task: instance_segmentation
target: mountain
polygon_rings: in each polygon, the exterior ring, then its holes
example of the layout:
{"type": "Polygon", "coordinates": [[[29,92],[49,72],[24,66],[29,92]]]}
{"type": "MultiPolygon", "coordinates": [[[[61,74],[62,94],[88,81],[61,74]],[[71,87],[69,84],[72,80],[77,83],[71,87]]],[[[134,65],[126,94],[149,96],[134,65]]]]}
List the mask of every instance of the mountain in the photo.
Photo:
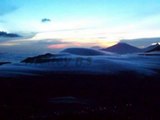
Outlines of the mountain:
{"type": "Polygon", "coordinates": [[[107,48],[102,49],[100,50],[112,52],[120,54],[134,53],[141,52],[142,50],[133,46],[129,45],[130,44],[119,42],[121,43],[117,43],[117,44],[107,48]]]}
{"type": "Polygon", "coordinates": [[[50,58],[54,56],[53,54],[47,53],[43,55],[33,56],[35,57],[29,57],[21,61],[21,62],[26,63],[40,63],[47,62],[51,59],[50,58]]]}
{"type": "Polygon", "coordinates": [[[160,45],[158,43],[155,45],[153,45],[147,48],[149,49],[145,52],[156,52],[160,51],[160,45]]]}
{"type": "Polygon", "coordinates": [[[67,59],[65,58],[71,55],[67,54],[61,54],[63,53],[59,54],[55,54],[47,53],[46,54],[38,55],[39,56],[28,57],[20,62],[23,63],[40,63],[53,62],[57,62],[64,61],[67,59]]]}
{"type": "Polygon", "coordinates": [[[42,63],[49,62],[53,62],[58,61],[63,59],[58,57],[64,57],[68,54],[55,54],[47,53],[45,54],[32,57],[28,57],[20,62],[25,63],[42,63]]]}
{"type": "Polygon", "coordinates": [[[68,49],[64,49],[62,52],[73,54],[78,55],[89,56],[93,56],[100,55],[113,54],[111,53],[107,52],[109,53],[105,52],[102,51],[89,48],[67,48],[68,49]]]}
{"type": "Polygon", "coordinates": [[[143,49],[144,53],[145,52],[149,51],[157,47],[158,46],[159,46],[158,42],[157,44],[151,45],[143,49]]]}

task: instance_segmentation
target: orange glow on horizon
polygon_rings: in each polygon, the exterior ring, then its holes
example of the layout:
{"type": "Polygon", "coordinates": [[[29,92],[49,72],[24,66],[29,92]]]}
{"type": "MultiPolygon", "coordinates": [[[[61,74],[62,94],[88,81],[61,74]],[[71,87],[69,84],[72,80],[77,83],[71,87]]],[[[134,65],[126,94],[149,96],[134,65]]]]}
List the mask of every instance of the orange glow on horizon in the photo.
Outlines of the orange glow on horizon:
{"type": "Polygon", "coordinates": [[[64,48],[76,46],[76,47],[80,47],[84,46],[79,43],[74,43],[66,44],[68,43],[64,44],[52,44],[48,46],[47,47],[47,48],[52,49],[64,49],[64,48]]]}
{"type": "Polygon", "coordinates": [[[95,46],[104,47],[105,48],[116,44],[118,42],[113,41],[115,42],[109,42],[99,43],[95,44],[94,42],[94,44],[90,43],[92,44],[88,43],[80,43],[76,42],[78,43],[74,42],[76,43],[72,43],[68,44],[70,43],[66,44],[68,43],[64,44],[52,44],[47,46],[47,48],[52,49],[64,49],[70,47],[91,47],[95,46]]]}
{"type": "Polygon", "coordinates": [[[114,45],[118,43],[120,41],[106,41],[108,42],[104,42],[100,43],[100,47],[109,47],[114,45]]]}
{"type": "Polygon", "coordinates": [[[47,47],[50,49],[62,49],[68,46],[66,45],[68,44],[52,44],[47,47]]]}

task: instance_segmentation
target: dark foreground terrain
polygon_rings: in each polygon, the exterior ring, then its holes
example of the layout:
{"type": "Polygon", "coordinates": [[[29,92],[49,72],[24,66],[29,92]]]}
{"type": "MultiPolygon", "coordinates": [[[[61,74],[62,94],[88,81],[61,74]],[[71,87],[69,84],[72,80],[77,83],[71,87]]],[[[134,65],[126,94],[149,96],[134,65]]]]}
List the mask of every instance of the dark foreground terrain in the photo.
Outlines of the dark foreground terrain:
{"type": "Polygon", "coordinates": [[[160,112],[160,82],[159,75],[150,77],[138,76],[131,72],[125,73],[114,76],[95,75],[64,73],[50,73],[43,75],[40,77],[30,77],[8,78],[0,78],[0,93],[1,97],[0,102],[0,120],[59,120],[63,119],[68,120],[90,120],[88,119],[97,120],[128,120],[151,120],[158,119],[160,112]]]}

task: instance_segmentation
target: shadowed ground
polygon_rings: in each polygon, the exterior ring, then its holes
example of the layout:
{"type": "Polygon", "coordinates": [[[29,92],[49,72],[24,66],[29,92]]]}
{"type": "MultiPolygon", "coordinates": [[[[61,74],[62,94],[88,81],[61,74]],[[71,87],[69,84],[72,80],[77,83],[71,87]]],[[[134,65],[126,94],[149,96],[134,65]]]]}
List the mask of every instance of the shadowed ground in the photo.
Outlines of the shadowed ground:
{"type": "Polygon", "coordinates": [[[52,119],[56,120],[63,119],[78,119],[83,120],[94,119],[98,120],[105,119],[103,120],[110,119],[117,120],[121,119],[125,120],[126,119],[136,120],[141,119],[155,119],[159,116],[160,110],[160,94],[159,96],[160,86],[159,75],[150,77],[138,76],[131,72],[126,73],[122,73],[118,75],[111,76],[98,75],[65,73],[61,72],[62,73],[46,73],[40,77],[28,77],[22,76],[18,78],[0,78],[0,89],[1,96],[0,103],[0,118],[6,120],[45,120],[52,119]]]}

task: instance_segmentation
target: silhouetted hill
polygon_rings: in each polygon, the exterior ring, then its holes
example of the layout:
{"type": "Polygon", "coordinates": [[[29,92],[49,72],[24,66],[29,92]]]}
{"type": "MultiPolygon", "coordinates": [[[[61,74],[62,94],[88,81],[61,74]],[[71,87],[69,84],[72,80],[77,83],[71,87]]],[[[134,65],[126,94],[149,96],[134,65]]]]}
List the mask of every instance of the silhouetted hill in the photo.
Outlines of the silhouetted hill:
{"type": "Polygon", "coordinates": [[[149,51],[157,47],[158,46],[160,45],[157,43],[153,45],[151,45],[143,49],[144,53],[145,52],[149,51]]]}
{"type": "Polygon", "coordinates": [[[39,55],[34,57],[29,57],[25,59],[22,61],[20,62],[29,63],[39,63],[48,62],[54,55],[55,54],[47,53],[43,55],[39,55]]]}
{"type": "Polygon", "coordinates": [[[53,62],[62,61],[66,59],[64,57],[69,55],[67,54],[55,54],[47,53],[45,54],[32,57],[28,57],[20,62],[25,63],[40,63],[53,62]],[[63,58],[58,58],[61,57],[62,57],[63,55],[63,58]]]}
{"type": "Polygon", "coordinates": [[[148,47],[149,48],[151,49],[147,49],[149,50],[145,52],[155,52],[160,51],[160,45],[157,43],[156,45],[148,47]]]}
{"type": "Polygon", "coordinates": [[[143,50],[140,49],[125,43],[119,42],[121,43],[117,43],[117,44],[107,48],[102,49],[100,50],[112,52],[120,54],[134,53],[140,52],[143,50]]]}
{"type": "Polygon", "coordinates": [[[153,45],[151,45],[145,48],[143,48],[144,53],[145,52],[151,50],[157,46],[157,44],[153,45]]]}

